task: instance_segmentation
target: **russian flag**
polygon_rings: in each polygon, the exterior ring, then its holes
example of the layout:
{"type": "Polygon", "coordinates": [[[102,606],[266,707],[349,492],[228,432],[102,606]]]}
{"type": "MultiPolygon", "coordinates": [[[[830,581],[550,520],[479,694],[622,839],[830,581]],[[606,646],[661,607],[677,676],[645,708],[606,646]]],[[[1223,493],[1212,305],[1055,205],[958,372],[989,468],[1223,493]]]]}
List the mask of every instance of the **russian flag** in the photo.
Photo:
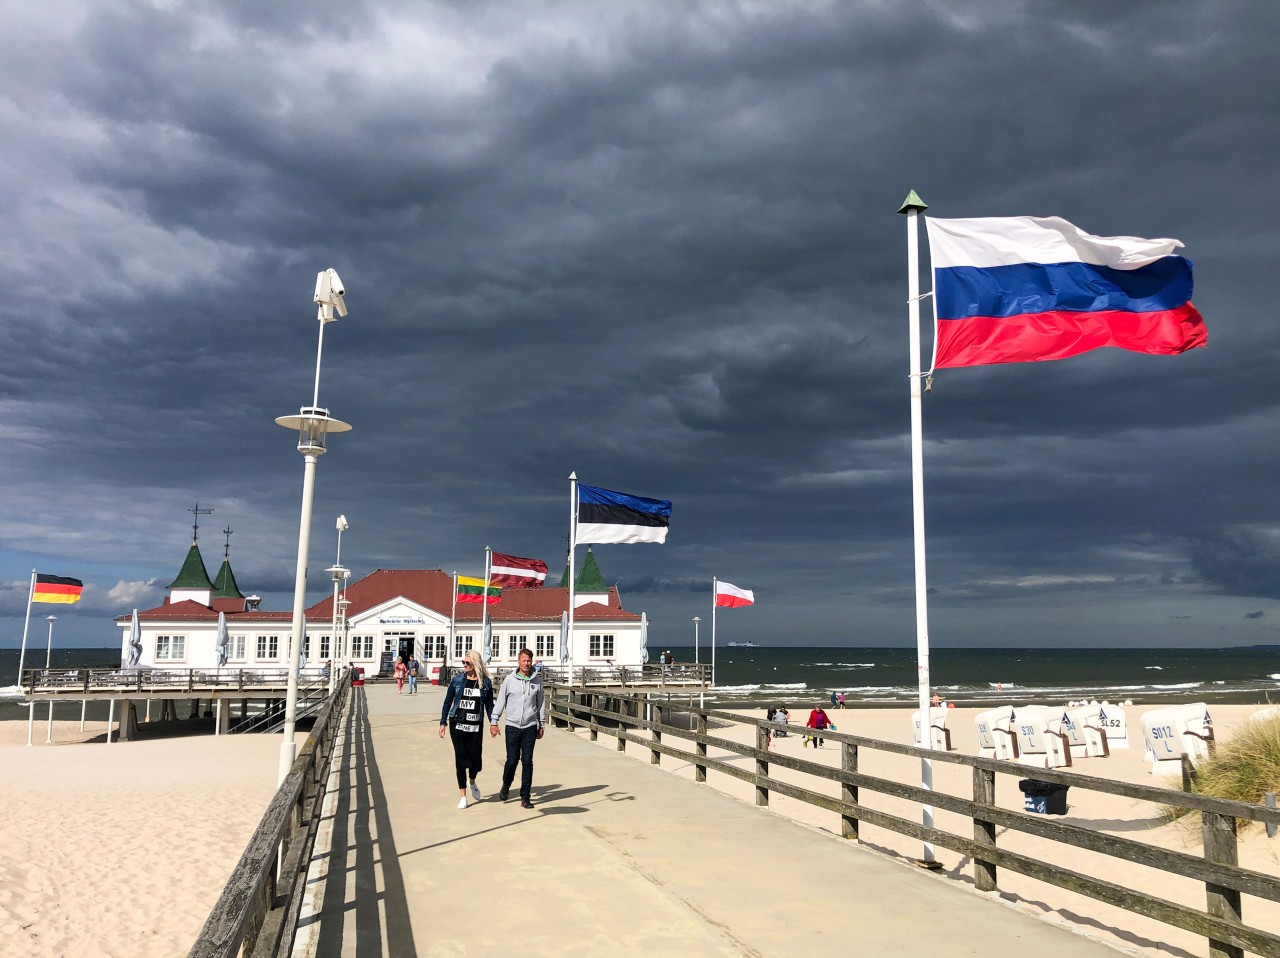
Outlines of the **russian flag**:
{"type": "Polygon", "coordinates": [[[926,217],[938,322],[935,368],[1062,359],[1108,345],[1150,354],[1176,354],[1206,344],[1204,320],[1191,302],[1193,283],[1191,261],[1173,253],[1184,245],[1176,239],[1096,236],[1084,232],[1060,217],[1005,217],[949,219],[926,217]]]}

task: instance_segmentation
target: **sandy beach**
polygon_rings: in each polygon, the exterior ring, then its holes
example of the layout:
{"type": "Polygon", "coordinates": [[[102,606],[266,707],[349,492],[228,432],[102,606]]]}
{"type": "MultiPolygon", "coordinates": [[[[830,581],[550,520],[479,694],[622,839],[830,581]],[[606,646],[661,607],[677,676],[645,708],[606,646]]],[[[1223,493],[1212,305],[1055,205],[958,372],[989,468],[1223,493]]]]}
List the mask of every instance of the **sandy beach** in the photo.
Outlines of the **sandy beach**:
{"type": "Polygon", "coordinates": [[[170,958],[186,954],[276,788],[280,736],[188,734],[106,745],[105,722],[89,723],[81,734],[78,721],[54,723],[54,745],[45,745],[45,723],[37,719],[34,747],[26,747],[27,722],[0,722],[0,798],[10,826],[0,850],[0,936],[5,954],[37,958],[170,958]]]}
{"type": "MultiPolygon", "coordinates": [[[[1050,920],[1065,920],[1118,947],[1143,955],[1207,956],[1206,940],[1172,927],[1003,869],[998,876],[1001,896],[1050,920]]],[[[1163,823],[1156,805],[1072,787],[1067,815],[1052,818],[1194,855],[1202,854],[1198,815],[1179,823],[1163,823]]],[[[997,839],[1001,847],[1036,856],[1055,864],[1203,909],[1204,885],[1141,865],[1001,829],[997,839]]],[[[1136,704],[1128,707],[1130,749],[1113,751],[1109,758],[1076,759],[1071,772],[1152,786],[1175,787],[1177,782],[1151,775],[1144,757],[1138,716],[1152,706],[1136,704]]],[[[905,744],[911,742],[910,709],[861,709],[828,710],[839,731],[905,744]]],[[[1280,877],[1280,839],[1269,840],[1260,826],[1241,830],[1240,865],[1280,877]]],[[[863,773],[916,785],[920,783],[920,760],[864,749],[860,749],[859,768],[863,773]]],[[[841,821],[832,813],[775,793],[769,802],[772,811],[839,835],[841,821]]],[[[905,861],[921,857],[921,843],[890,831],[863,824],[861,842],[905,861]]],[[[979,749],[974,717],[982,708],[953,708],[947,715],[954,750],[975,755],[979,749]]],[[[799,729],[774,740],[773,750],[838,767],[841,749],[804,747],[799,729]]],[[[935,790],[966,798],[972,797],[971,771],[964,767],[933,762],[935,790]]],[[[1212,709],[1218,740],[1223,742],[1262,705],[1215,705],[1212,709]]],[[[1245,897],[1244,920],[1257,927],[1280,928],[1280,904],[1245,897]]],[[[862,804],[919,822],[919,806],[862,789],[862,804]]],[[[972,884],[972,862],[940,846],[935,854],[946,873],[957,880],[972,884]]],[[[709,771],[708,784],[746,802],[754,802],[754,790],[749,784],[709,771]]],[[[1006,809],[1021,809],[1024,801],[1014,776],[997,778],[997,804],[1006,809]]],[[[835,797],[839,787],[774,766],[771,775],[835,797]]],[[[971,821],[953,813],[936,811],[935,826],[971,839],[971,821]]],[[[793,725],[803,725],[814,702],[787,703],[793,725]]],[[[714,729],[711,733],[744,743],[751,739],[750,730],[733,726],[714,729]]],[[[663,757],[663,769],[692,779],[694,766],[663,757]]],[[[649,763],[649,751],[629,745],[626,754],[633,760],[649,763]]],[[[600,735],[599,745],[615,748],[612,736],[600,735]]],[[[741,714],[763,717],[763,710],[743,710],[741,714]]],[[[821,887],[821,875],[806,880],[821,887]]],[[[1035,778],[1034,767],[1025,776],[1035,778]]]]}

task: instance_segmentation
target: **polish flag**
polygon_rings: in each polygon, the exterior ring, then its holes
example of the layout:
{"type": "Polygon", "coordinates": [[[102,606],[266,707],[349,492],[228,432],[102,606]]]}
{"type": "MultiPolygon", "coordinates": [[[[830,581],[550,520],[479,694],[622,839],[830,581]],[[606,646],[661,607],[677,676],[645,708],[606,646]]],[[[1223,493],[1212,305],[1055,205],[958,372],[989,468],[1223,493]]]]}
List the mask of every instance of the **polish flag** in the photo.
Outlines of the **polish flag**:
{"type": "Polygon", "coordinates": [[[715,607],[721,607],[732,608],[749,606],[754,604],[754,596],[753,591],[740,588],[729,583],[717,580],[715,587],[715,607]]]}

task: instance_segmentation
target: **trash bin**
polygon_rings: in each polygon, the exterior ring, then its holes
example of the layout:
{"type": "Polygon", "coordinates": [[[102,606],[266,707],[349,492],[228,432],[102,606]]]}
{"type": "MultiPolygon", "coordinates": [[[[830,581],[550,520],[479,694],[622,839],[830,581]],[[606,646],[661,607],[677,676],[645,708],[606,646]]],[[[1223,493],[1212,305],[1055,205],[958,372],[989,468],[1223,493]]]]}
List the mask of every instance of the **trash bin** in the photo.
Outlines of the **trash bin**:
{"type": "Polygon", "coordinates": [[[351,670],[352,682],[352,686],[364,686],[364,671],[362,667],[353,666],[351,670]]]}
{"type": "Polygon", "coordinates": [[[1019,787],[1024,796],[1024,810],[1031,813],[1065,815],[1067,811],[1067,795],[1069,786],[1032,779],[1019,780],[1019,787]]]}

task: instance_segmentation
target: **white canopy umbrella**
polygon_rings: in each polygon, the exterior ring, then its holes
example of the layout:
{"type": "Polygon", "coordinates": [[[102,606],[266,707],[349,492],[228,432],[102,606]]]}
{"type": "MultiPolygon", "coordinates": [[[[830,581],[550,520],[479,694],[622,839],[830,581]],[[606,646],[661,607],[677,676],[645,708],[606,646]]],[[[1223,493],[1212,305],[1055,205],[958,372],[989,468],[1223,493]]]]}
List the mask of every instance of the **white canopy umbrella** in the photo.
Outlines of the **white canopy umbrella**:
{"type": "Polygon", "coordinates": [[[647,646],[648,638],[648,626],[647,613],[642,612],[641,616],[640,633],[640,656],[642,665],[649,663],[649,654],[647,646]]]}
{"type": "Polygon", "coordinates": [[[567,611],[562,614],[560,633],[560,650],[559,657],[561,665],[569,663],[569,636],[568,613],[567,611]]]}
{"type": "Polygon", "coordinates": [[[132,614],[131,624],[127,642],[127,650],[123,668],[137,668],[142,654],[141,631],[138,611],[135,607],[132,614]]]}
{"type": "Polygon", "coordinates": [[[225,612],[219,610],[215,647],[217,667],[221,668],[226,665],[228,658],[229,637],[225,612]]]}

